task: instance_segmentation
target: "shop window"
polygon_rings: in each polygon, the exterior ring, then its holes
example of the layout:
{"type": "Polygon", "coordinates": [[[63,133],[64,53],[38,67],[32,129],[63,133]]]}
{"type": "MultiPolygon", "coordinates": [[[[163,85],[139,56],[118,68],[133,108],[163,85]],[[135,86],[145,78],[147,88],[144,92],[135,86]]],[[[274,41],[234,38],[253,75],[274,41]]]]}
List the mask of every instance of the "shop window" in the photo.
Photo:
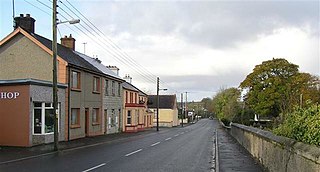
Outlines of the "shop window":
{"type": "MultiPolygon", "coordinates": [[[[33,133],[36,134],[44,134],[53,133],[54,131],[54,121],[55,117],[53,109],[53,104],[51,103],[34,102],[33,117],[33,133]]],[[[60,103],[58,107],[58,112],[61,112],[59,111],[60,107],[60,103]]],[[[59,117],[58,120],[59,122],[59,117]]]]}
{"type": "Polygon", "coordinates": [[[71,84],[71,88],[74,89],[79,89],[77,90],[81,89],[80,84],[81,86],[80,77],[80,72],[74,71],[72,71],[71,80],[72,81],[71,84]]]}
{"type": "Polygon", "coordinates": [[[99,108],[93,108],[92,111],[92,124],[99,124],[99,108]]]}
{"type": "Polygon", "coordinates": [[[71,111],[71,125],[75,125],[73,126],[77,125],[80,125],[80,108],[72,108],[71,111]]]}
{"type": "Polygon", "coordinates": [[[93,77],[93,92],[96,93],[100,93],[100,78],[98,77],[93,77]]]}
{"type": "Polygon", "coordinates": [[[132,124],[132,117],[131,110],[128,110],[127,115],[127,124],[132,124]]]}

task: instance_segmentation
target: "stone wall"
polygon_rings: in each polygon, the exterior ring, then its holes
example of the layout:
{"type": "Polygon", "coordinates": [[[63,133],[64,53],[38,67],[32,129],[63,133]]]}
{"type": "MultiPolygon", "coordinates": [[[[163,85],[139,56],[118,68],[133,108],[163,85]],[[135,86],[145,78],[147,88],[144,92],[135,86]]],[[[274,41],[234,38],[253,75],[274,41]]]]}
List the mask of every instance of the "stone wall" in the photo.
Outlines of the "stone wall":
{"type": "Polygon", "coordinates": [[[258,159],[263,166],[267,169],[272,172],[320,172],[320,148],[316,146],[312,145],[305,144],[285,137],[277,136],[267,131],[261,130],[257,128],[250,127],[238,124],[232,124],[231,127],[230,134],[243,146],[256,158],[258,159]]]}

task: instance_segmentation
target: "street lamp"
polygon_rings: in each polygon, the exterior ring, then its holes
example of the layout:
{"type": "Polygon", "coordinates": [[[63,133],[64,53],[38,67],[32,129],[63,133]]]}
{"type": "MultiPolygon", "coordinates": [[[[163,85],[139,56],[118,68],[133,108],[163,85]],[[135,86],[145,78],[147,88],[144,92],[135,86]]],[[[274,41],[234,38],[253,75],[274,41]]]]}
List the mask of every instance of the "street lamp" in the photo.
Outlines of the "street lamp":
{"type": "Polygon", "coordinates": [[[59,115],[58,109],[58,105],[57,86],[57,25],[59,24],[66,23],[75,24],[80,22],[80,20],[79,19],[75,19],[68,21],[63,21],[57,22],[57,0],[53,0],[53,22],[52,20],[53,36],[52,48],[53,56],[53,103],[54,121],[54,150],[57,151],[58,149],[58,117],[59,119],[58,113],[59,115]]]}
{"type": "Polygon", "coordinates": [[[160,89],[159,86],[159,77],[157,77],[157,116],[156,120],[157,124],[157,131],[159,131],[159,113],[160,115],[159,110],[159,100],[160,102],[159,95],[159,90],[167,91],[166,90],[168,89],[160,89]]]}

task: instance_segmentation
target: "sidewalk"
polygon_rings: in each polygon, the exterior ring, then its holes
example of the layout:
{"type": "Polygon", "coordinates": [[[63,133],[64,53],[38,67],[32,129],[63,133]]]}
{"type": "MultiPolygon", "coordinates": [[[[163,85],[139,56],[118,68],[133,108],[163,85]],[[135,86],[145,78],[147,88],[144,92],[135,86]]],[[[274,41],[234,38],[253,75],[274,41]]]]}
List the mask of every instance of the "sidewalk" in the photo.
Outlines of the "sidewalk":
{"type": "MultiPolygon", "coordinates": [[[[115,142],[119,141],[126,139],[141,137],[145,136],[147,134],[156,134],[155,128],[151,128],[144,131],[139,132],[135,133],[121,133],[113,134],[82,138],[70,141],[59,142],[59,151],[65,151],[75,149],[79,149],[87,147],[115,142]]],[[[2,164],[21,160],[40,156],[57,153],[57,152],[53,151],[53,143],[49,143],[51,144],[40,145],[32,147],[12,147],[0,146],[0,165],[2,164]]],[[[164,132],[169,130],[161,128],[160,132],[164,132]]]]}
{"type": "Polygon", "coordinates": [[[264,171],[261,165],[252,157],[250,153],[237,142],[219,123],[217,130],[218,134],[219,164],[219,168],[221,172],[229,172],[233,171],[242,172],[260,172],[264,171]]]}

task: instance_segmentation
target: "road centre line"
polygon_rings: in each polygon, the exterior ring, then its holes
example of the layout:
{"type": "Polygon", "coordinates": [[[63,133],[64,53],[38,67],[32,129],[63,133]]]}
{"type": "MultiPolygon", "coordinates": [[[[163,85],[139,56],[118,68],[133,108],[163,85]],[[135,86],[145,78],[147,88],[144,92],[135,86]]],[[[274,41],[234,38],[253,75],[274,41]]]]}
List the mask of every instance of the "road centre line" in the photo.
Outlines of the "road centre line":
{"type": "Polygon", "coordinates": [[[139,152],[143,150],[141,149],[134,151],[125,155],[127,157],[134,154],[139,152]]]}
{"type": "Polygon", "coordinates": [[[179,134],[184,134],[184,132],[182,132],[179,134]]]}
{"type": "Polygon", "coordinates": [[[157,145],[161,143],[159,142],[157,142],[151,145],[150,146],[152,147],[157,145]]]}
{"type": "Polygon", "coordinates": [[[83,172],[88,172],[101,167],[106,165],[106,163],[101,163],[103,164],[98,165],[86,170],[82,171],[83,172]]]}
{"type": "Polygon", "coordinates": [[[170,137],[168,138],[166,138],[165,141],[167,141],[173,138],[170,137]]]}
{"type": "Polygon", "coordinates": [[[176,135],[173,136],[175,137],[180,136],[178,135],[180,134],[176,134],[176,135]]]}

